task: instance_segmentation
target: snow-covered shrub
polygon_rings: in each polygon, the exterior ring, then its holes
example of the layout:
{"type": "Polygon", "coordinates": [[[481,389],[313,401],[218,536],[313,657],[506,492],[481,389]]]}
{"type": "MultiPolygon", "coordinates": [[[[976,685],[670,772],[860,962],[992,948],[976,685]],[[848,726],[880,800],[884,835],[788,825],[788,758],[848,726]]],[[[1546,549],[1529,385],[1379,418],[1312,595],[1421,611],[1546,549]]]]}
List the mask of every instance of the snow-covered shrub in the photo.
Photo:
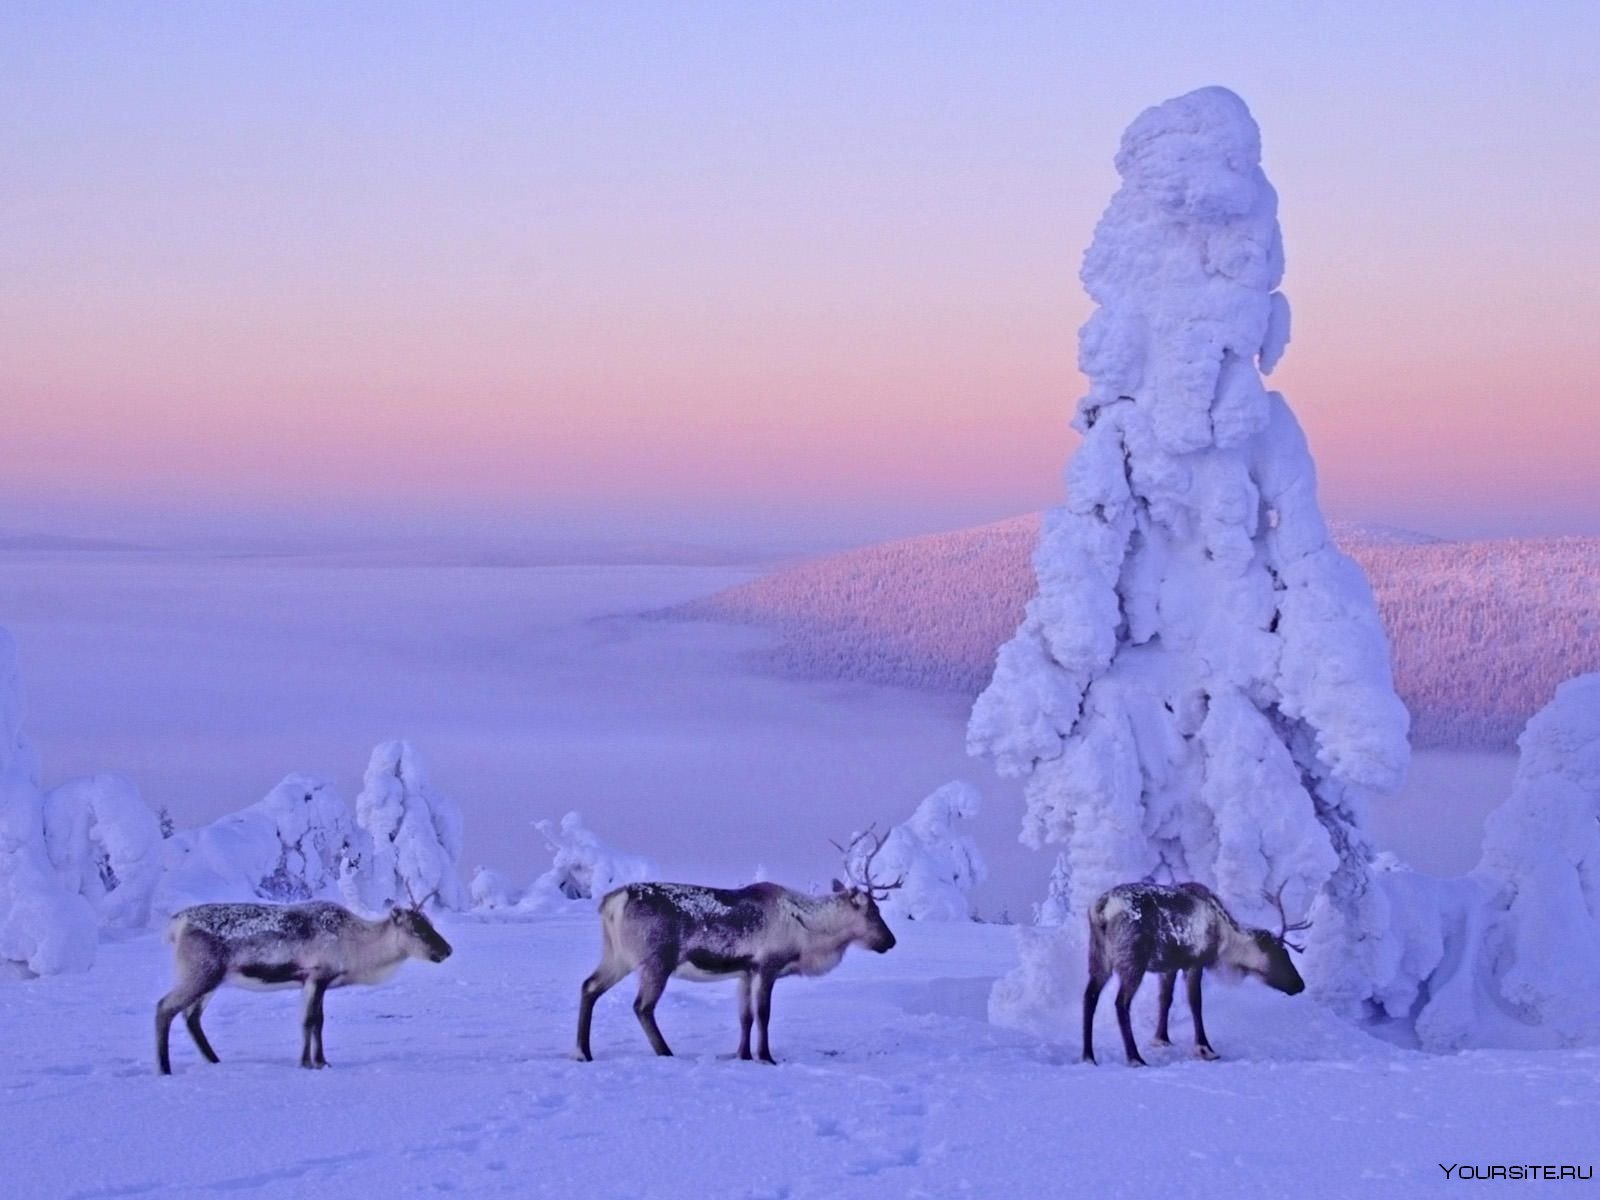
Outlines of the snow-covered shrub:
{"type": "Polygon", "coordinates": [[[45,839],[45,800],[38,783],[37,757],[22,731],[23,695],[12,636],[0,627],[0,961],[25,974],[39,975],[88,970],[94,961],[98,934],[95,910],[76,890],[65,885],[51,863],[45,839]]]}
{"type": "Polygon", "coordinates": [[[1472,878],[1478,888],[1476,904],[1457,904],[1453,920],[1445,923],[1449,945],[1426,988],[1427,1003],[1416,1023],[1422,1044],[1445,1050],[1467,1045],[1559,1046],[1600,1041],[1600,674],[1588,674],[1562,684],[1554,700],[1530,720],[1519,741],[1521,755],[1511,796],[1487,818],[1483,856],[1472,878]]]}
{"type": "Polygon", "coordinates": [[[468,888],[471,905],[474,910],[489,911],[503,910],[513,907],[516,899],[509,881],[500,873],[481,865],[473,875],[468,888]]]}
{"type": "MultiPolygon", "coordinates": [[[[922,800],[908,820],[890,829],[873,859],[872,871],[876,881],[902,880],[902,886],[888,893],[880,904],[886,916],[917,920],[968,920],[972,914],[967,893],[987,876],[986,867],[972,838],[958,831],[955,823],[976,818],[981,806],[981,794],[969,783],[955,781],[944,785],[922,800]]],[[[859,879],[871,844],[868,838],[855,842],[845,866],[859,879]]]]}
{"type": "Polygon", "coordinates": [[[52,789],[45,798],[43,814],[46,845],[53,866],[66,885],[86,898],[96,910],[101,926],[138,929],[149,922],[151,902],[161,871],[163,840],[159,816],[145,804],[136,785],[121,776],[102,774],[70,780],[52,789]]]}
{"type": "Polygon", "coordinates": [[[1278,290],[1284,262],[1274,191],[1261,170],[1259,131],[1241,99],[1222,88],[1207,88],[1148,109],[1126,131],[1115,163],[1122,178],[1085,257],[1081,280],[1099,307],[1080,331],[1080,366],[1091,382],[1074,419],[1084,438],[1067,469],[1067,504],[1046,517],[1035,557],[1038,591],[972,712],[968,747],[1026,782],[1025,841],[1066,845],[1070,909],[1079,913],[1109,885],[1142,878],[1200,880],[1225,897],[1240,918],[1265,923],[1262,889],[1279,889],[1296,915],[1316,903],[1309,978],[1325,997],[1351,1011],[1370,997],[1386,934],[1381,894],[1370,885],[1372,852],[1362,824],[1367,792],[1397,787],[1407,766],[1407,714],[1394,693],[1384,632],[1362,570],[1333,545],[1316,502],[1314,469],[1301,430],[1282,397],[1261,385],[1289,342],[1288,304],[1278,290]]]}
{"type": "Polygon", "coordinates": [[[436,895],[439,906],[454,909],[464,908],[467,899],[458,868],[463,836],[463,821],[458,807],[429,784],[422,759],[410,742],[399,740],[379,744],[372,753],[356,803],[356,821],[371,839],[371,866],[363,865],[370,906],[380,908],[436,895]]]}
{"type": "Polygon", "coordinates": [[[545,819],[535,823],[553,852],[552,866],[532,883],[520,902],[522,908],[540,908],[575,900],[597,900],[615,887],[648,879],[656,874],[656,867],[648,860],[620,852],[606,844],[584,826],[578,812],[568,812],[557,826],[545,819]]]}
{"type": "Polygon", "coordinates": [[[224,900],[298,901],[314,897],[346,897],[348,889],[340,884],[367,855],[369,843],[332,784],[309,776],[290,774],[259,802],[198,829],[180,832],[162,842],[163,871],[156,890],[155,911],[163,915],[194,903],[224,900]]]}

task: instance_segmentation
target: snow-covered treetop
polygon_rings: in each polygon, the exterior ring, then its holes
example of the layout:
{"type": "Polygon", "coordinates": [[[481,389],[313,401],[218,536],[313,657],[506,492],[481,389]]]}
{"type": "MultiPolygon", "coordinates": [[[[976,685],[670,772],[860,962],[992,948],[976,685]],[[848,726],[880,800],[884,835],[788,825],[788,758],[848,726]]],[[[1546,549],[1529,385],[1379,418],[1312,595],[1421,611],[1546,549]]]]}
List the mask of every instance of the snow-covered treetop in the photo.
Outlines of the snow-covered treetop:
{"type": "Polygon", "coordinates": [[[1227,89],[1212,86],[1148,109],[1126,129],[1115,164],[1124,181],[1100,220],[1080,273],[1085,288],[1100,307],[1080,333],[1080,367],[1092,383],[1080,406],[1079,423],[1092,423],[1094,410],[1123,396],[1138,395],[1157,445],[1169,454],[1231,445],[1259,429],[1265,420],[1265,397],[1252,372],[1230,371],[1236,377],[1221,381],[1226,352],[1269,373],[1289,340],[1288,305],[1277,289],[1285,268],[1275,192],[1260,167],[1260,133],[1243,100],[1227,89]]]}

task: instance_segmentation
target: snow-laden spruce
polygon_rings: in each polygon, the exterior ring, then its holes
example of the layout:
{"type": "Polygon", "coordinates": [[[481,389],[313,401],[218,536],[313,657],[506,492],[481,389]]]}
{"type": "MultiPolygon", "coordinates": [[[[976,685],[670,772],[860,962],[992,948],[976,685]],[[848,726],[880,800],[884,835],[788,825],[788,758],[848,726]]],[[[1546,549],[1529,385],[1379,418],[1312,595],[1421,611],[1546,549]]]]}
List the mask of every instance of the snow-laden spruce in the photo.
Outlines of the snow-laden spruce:
{"type": "MultiPolygon", "coordinates": [[[[971,784],[955,780],[944,785],[922,800],[909,818],[889,831],[874,857],[873,870],[879,879],[900,879],[901,886],[887,893],[879,904],[886,917],[916,920],[970,920],[969,891],[987,877],[987,868],[972,838],[958,829],[956,824],[974,819],[981,809],[981,795],[971,784]]],[[[856,843],[847,857],[847,869],[863,875],[866,856],[872,847],[864,840],[856,843]]]]}
{"type": "Polygon", "coordinates": [[[1067,502],[1044,522],[1035,558],[1038,592],[973,711],[968,746],[1026,782],[1025,841],[1066,844],[1071,907],[1080,914],[1107,886],[1134,879],[1200,880],[1226,898],[1241,919],[1265,918],[1261,891],[1282,888],[1290,913],[1316,917],[1307,971],[1319,992],[1349,1009],[1370,997],[1389,921],[1382,892],[1370,886],[1371,852],[1362,821],[1367,794],[1397,787],[1407,765],[1407,716],[1393,689],[1387,645],[1370,589],[1360,569],[1333,546],[1316,501],[1314,468],[1301,430],[1282,397],[1261,384],[1289,342],[1288,304],[1278,289],[1284,264],[1275,193],[1261,169],[1259,131],[1242,100],[1224,88],[1206,88],[1146,110],[1126,131],[1115,162],[1123,181],[1098,226],[1080,276],[1098,308],[1080,332],[1080,366],[1091,382],[1073,422],[1084,438],[1067,469],[1067,502]]]}
{"type": "Polygon", "coordinates": [[[22,732],[24,701],[14,642],[8,631],[0,627],[0,964],[27,976],[89,970],[95,958],[98,934],[96,913],[91,904],[56,872],[48,851],[45,835],[45,798],[40,788],[37,754],[22,732]]]}
{"type": "Polygon", "coordinates": [[[396,740],[380,744],[373,750],[356,804],[356,821],[371,839],[372,857],[364,869],[369,888],[366,894],[369,907],[381,909],[434,895],[441,906],[459,910],[468,902],[458,868],[463,838],[463,820],[459,808],[430,785],[421,757],[410,741],[396,740]]]}

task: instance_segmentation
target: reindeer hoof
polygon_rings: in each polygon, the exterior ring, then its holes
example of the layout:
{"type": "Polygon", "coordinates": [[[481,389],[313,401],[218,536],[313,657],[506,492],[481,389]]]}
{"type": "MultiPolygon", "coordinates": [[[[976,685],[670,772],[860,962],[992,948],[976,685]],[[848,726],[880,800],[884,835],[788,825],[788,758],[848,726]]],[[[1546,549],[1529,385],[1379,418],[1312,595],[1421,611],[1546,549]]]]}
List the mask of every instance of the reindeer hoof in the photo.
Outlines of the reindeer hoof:
{"type": "Polygon", "coordinates": [[[1080,1058],[1081,1063],[1088,1065],[1098,1065],[1096,1058],[1090,1054],[1085,1054],[1080,1058]]]}
{"type": "Polygon", "coordinates": [[[759,1056],[760,1061],[770,1065],[777,1065],[776,1060],[768,1053],[764,1053],[759,1056]]]}
{"type": "Polygon", "coordinates": [[[1140,1068],[1147,1067],[1148,1063],[1141,1057],[1130,1057],[1127,1061],[1127,1065],[1132,1068],[1140,1068]]]}
{"type": "Polygon", "coordinates": [[[1220,1059],[1220,1055],[1208,1046],[1197,1046],[1195,1050],[1195,1056],[1203,1060],[1210,1061],[1216,1061],[1220,1059]]]}
{"type": "Polygon", "coordinates": [[[1170,1047],[1171,1043],[1169,1037],[1158,1033],[1152,1040],[1153,1045],[1165,1047],[1170,1047]]]}

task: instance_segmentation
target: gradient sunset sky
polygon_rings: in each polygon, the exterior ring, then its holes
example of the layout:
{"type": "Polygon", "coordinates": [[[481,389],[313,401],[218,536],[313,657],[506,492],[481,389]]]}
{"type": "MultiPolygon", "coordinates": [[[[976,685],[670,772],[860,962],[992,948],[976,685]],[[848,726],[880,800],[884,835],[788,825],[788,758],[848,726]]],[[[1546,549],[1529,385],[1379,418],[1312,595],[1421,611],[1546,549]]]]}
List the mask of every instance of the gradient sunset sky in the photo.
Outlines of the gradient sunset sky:
{"type": "Polygon", "coordinates": [[[1572,3],[594,4],[10,3],[0,13],[0,527],[102,532],[139,523],[453,514],[518,529],[867,538],[988,520],[1056,502],[1076,395],[1075,331],[1089,311],[1075,273],[1115,179],[1111,160],[1123,127],[1146,106],[1207,83],[1233,87],[1254,109],[1281,204],[1296,338],[1274,380],[1307,426],[1329,512],[1451,534],[1600,531],[1600,4],[1572,3]]]}

